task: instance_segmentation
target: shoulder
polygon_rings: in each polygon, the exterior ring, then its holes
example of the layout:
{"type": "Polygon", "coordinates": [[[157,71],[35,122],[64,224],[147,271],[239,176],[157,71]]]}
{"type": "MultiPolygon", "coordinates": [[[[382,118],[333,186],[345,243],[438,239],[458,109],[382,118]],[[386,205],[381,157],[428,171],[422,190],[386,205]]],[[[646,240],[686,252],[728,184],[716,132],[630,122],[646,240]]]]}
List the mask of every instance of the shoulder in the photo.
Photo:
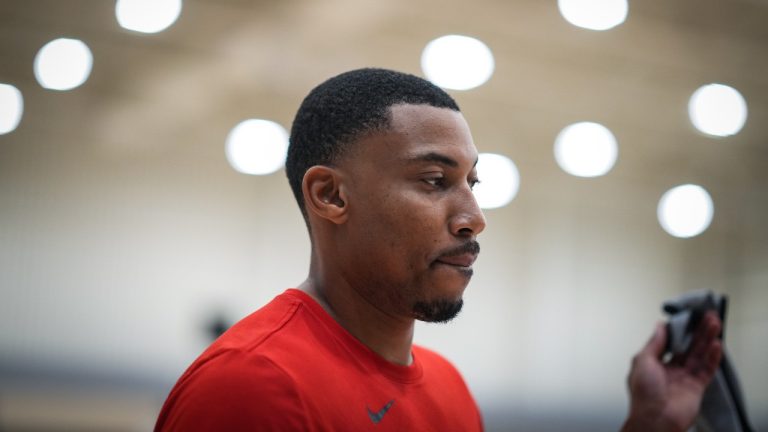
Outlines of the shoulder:
{"type": "Polygon", "coordinates": [[[247,351],[255,349],[278,333],[283,333],[284,328],[293,320],[302,304],[300,300],[286,292],[276,297],[270,302],[261,308],[242,319],[230,328],[209,347],[201,356],[202,359],[208,355],[214,355],[217,351],[233,349],[247,351]]]}
{"type": "MultiPolygon", "coordinates": [[[[478,406],[467,384],[457,368],[446,358],[434,351],[414,344],[413,351],[414,357],[422,364],[424,384],[435,392],[440,401],[440,405],[444,411],[450,413],[451,419],[458,424],[462,424],[462,430],[482,430],[482,420],[478,406]]],[[[440,413],[432,413],[435,419],[440,418],[449,418],[448,414],[441,417],[440,413]]]]}
{"type": "Polygon", "coordinates": [[[422,363],[423,367],[430,369],[436,368],[445,372],[454,372],[458,375],[458,371],[456,368],[450,361],[440,354],[430,349],[417,345],[413,345],[413,353],[415,358],[422,363]]]}
{"type": "Polygon", "coordinates": [[[422,364],[424,378],[427,382],[440,383],[435,384],[443,388],[450,387],[462,393],[470,394],[469,389],[464,379],[458,369],[447,359],[438,353],[434,351],[420,346],[414,345],[413,350],[414,357],[422,364]]]}
{"type": "Polygon", "coordinates": [[[283,430],[306,429],[304,422],[304,403],[296,381],[281,365],[280,356],[286,351],[284,345],[301,335],[294,335],[292,331],[285,331],[301,305],[293,297],[284,294],[236,324],[208,348],[183,374],[169,394],[158,419],[156,430],[253,430],[256,425],[259,430],[283,430]]]}
{"type": "Polygon", "coordinates": [[[293,379],[269,358],[259,355],[245,355],[237,350],[224,350],[184,375],[170,394],[158,419],[156,430],[253,430],[257,425],[259,430],[282,430],[305,429],[303,403],[297,386],[293,379]]]}

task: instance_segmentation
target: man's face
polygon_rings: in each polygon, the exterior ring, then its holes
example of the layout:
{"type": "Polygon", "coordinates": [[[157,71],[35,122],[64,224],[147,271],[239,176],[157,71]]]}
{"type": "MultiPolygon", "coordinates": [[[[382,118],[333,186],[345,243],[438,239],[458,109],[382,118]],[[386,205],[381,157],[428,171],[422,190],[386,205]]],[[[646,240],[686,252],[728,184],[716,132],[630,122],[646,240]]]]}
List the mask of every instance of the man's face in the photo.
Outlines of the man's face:
{"type": "Polygon", "coordinates": [[[398,105],[391,108],[392,122],[388,131],[375,133],[358,141],[338,166],[347,179],[349,217],[340,234],[344,245],[345,277],[366,300],[384,312],[396,317],[415,318],[427,321],[448,321],[460,311],[464,289],[472,276],[472,264],[480,250],[475,237],[485,228],[485,220],[471,190],[477,179],[476,169],[477,153],[467,124],[460,112],[424,105],[398,105]]]}

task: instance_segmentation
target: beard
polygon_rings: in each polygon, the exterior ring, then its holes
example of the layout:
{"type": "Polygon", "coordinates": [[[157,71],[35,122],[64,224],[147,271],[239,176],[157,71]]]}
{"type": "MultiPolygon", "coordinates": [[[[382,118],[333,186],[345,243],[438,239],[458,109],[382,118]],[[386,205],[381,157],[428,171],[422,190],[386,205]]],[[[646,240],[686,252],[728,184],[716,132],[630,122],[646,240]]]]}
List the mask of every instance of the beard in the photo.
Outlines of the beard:
{"type": "Polygon", "coordinates": [[[412,309],[415,318],[422,321],[426,322],[447,323],[456,317],[462,309],[463,303],[463,299],[451,300],[440,299],[431,301],[419,301],[414,304],[412,309]]]}

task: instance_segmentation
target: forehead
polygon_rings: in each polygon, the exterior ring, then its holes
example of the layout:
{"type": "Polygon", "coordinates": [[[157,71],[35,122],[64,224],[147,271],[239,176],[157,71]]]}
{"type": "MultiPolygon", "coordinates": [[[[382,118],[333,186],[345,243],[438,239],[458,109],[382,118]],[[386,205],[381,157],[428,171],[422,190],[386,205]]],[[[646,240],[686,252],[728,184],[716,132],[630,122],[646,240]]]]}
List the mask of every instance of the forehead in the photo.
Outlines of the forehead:
{"type": "Polygon", "coordinates": [[[426,142],[437,139],[452,141],[459,141],[472,145],[472,140],[468,125],[460,112],[445,108],[439,108],[427,105],[400,104],[390,107],[391,122],[389,130],[395,133],[404,135],[415,141],[426,142]]]}
{"type": "Polygon", "coordinates": [[[477,157],[477,152],[468,126],[466,121],[461,113],[447,108],[439,108],[427,105],[402,104],[391,107],[390,112],[391,117],[390,126],[387,130],[373,135],[369,139],[374,142],[363,144],[362,149],[365,153],[372,152],[378,161],[389,160],[401,160],[429,152],[435,152],[449,156],[459,162],[467,161],[473,165],[477,157]]]}

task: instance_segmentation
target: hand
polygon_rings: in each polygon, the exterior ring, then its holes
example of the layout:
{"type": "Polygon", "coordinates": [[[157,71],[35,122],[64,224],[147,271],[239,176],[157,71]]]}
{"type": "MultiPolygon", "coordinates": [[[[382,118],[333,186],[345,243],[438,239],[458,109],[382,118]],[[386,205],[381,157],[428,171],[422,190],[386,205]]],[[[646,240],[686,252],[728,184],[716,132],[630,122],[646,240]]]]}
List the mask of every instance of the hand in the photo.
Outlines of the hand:
{"type": "Polygon", "coordinates": [[[630,396],[630,413],[621,431],[625,432],[641,431],[648,432],[668,432],[686,431],[693,423],[698,413],[703,394],[718,367],[722,353],[722,346],[718,336],[721,330],[720,320],[714,312],[708,312],[700,322],[690,349],[686,354],[674,357],[668,363],[662,360],[667,338],[667,329],[663,323],[658,323],[654,333],[644,348],[634,357],[628,380],[630,396]]]}

